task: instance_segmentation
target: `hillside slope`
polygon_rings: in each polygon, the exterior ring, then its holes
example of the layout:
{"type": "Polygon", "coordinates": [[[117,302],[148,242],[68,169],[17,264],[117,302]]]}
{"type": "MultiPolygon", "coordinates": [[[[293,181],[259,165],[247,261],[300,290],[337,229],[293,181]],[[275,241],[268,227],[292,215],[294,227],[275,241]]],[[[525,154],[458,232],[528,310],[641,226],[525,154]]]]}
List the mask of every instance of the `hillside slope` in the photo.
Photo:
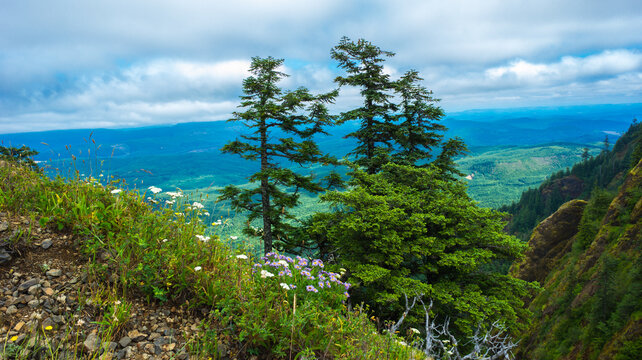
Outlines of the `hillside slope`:
{"type": "Polygon", "coordinates": [[[535,315],[535,320],[525,335],[516,358],[531,359],[639,359],[642,346],[642,160],[626,176],[621,187],[614,195],[607,192],[595,192],[588,203],[577,201],[568,202],[536,228],[529,242],[530,250],[523,262],[512,267],[511,273],[523,279],[541,281],[542,289],[532,300],[529,307],[535,315]]]}
{"type": "Polygon", "coordinates": [[[631,125],[626,133],[622,135],[610,151],[603,151],[598,155],[585,160],[564,171],[560,171],[552,175],[537,188],[531,189],[522,193],[520,200],[499,210],[511,213],[511,220],[508,226],[508,231],[523,239],[528,239],[531,231],[538,223],[553,213],[564,203],[573,199],[588,199],[594,189],[606,189],[613,192],[620,186],[632,164],[632,158],[642,142],[642,123],[637,123],[631,125]]]}

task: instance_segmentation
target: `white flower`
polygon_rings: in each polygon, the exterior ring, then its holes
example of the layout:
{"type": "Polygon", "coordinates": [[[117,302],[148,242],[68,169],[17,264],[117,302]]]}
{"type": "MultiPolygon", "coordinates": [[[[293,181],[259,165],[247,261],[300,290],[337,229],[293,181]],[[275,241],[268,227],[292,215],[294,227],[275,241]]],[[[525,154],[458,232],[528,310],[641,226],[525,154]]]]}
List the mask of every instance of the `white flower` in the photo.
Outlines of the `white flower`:
{"type": "Polygon", "coordinates": [[[162,239],[162,242],[165,243],[169,240],[167,239],[162,239]]]}
{"type": "Polygon", "coordinates": [[[197,266],[194,268],[194,272],[195,271],[197,272],[202,270],[202,267],[201,266],[197,266]]]}
{"type": "Polygon", "coordinates": [[[278,263],[279,264],[284,265],[282,266],[287,267],[289,266],[287,261],[283,260],[279,260],[278,263]]]}
{"type": "Polygon", "coordinates": [[[195,235],[196,238],[201,241],[206,242],[210,240],[210,237],[208,236],[199,235],[195,235]]]}
{"type": "Polygon", "coordinates": [[[261,278],[273,277],[275,275],[265,270],[261,270],[261,278]]]}
{"type": "Polygon", "coordinates": [[[237,240],[238,238],[238,236],[230,236],[230,239],[233,240],[237,240]]]}
{"type": "Polygon", "coordinates": [[[78,326],[83,326],[85,323],[85,321],[81,319],[79,319],[76,324],[78,326]]]}
{"type": "Polygon", "coordinates": [[[239,259],[244,259],[242,260],[248,259],[247,255],[243,254],[238,254],[240,255],[236,255],[236,258],[239,259]]]}
{"type": "Polygon", "coordinates": [[[280,285],[283,289],[288,290],[290,290],[290,287],[285,283],[280,283],[280,285]]]}
{"type": "Polygon", "coordinates": [[[156,194],[162,191],[162,189],[154,186],[151,186],[147,188],[154,194],[156,194]]]}
{"type": "Polygon", "coordinates": [[[407,343],[406,343],[402,341],[397,341],[397,343],[403,346],[407,346],[407,343]]]}
{"type": "Polygon", "coordinates": [[[210,213],[206,211],[203,213],[203,215],[208,216],[210,216],[210,213]]]}
{"type": "Polygon", "coordinates": [[[115,189],[111,191],[111,194],[117,194],[123,191],[122,189],[115,189]]]}
{"type": "Polygon", "coordinates": [[[177,192],[166,192],[166,194],[173,198],[176,198],[184,196],[181,193],[177,192]]]}
{"type": "Polygon", "coordinates": [[[420,334],[420,331],[418,329],[414,328],[411,327],[410,330],[412,332],[415,334],[420,334]]]}
{"type": "Polygon", "coordinates": [[[166,200],[165,203],[171,205],[175,203],[175,200],[166,200]]]}
{"type": "Polygon", "coordinates": [[[202,209],[204,208],[203,204],[202,204],[198,202],[193,202],[192,207],[194,209],[202,209]]]}
{"type": "Polygon", "coordinates": [[[222,222],[220,219],[212,223],[213,226],[221,225],[222,223],[222,222]]]}

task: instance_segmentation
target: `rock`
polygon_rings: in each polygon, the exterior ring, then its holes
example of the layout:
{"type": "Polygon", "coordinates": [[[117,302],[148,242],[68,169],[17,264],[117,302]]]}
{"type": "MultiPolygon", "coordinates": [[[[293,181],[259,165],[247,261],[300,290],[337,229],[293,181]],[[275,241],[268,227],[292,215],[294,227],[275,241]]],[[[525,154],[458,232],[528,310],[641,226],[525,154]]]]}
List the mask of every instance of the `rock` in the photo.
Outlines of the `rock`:
{"type": "Polygon", "coordinates": [[[511,268],[510,273],[514,277],[528,281],[536,281],[543,283],[549,273],[563,256],[570,251],[574,236],[577,233],[582,214],[587,202],[582,200],[573,200],[564,204],[554,213],[544,220],[534,229],[528,244],[528,248],[523,259],[520,263],[515,262],[511,268]]]}
{"type": "Polygon", "coordinates": [[[125,336],[121,338],[118,343],[122,346],[120,347],[126,348],[131,342],[131,338],[127,337],[129,336],[125,336]]]}
{"type": "Polygon", "coordinates": [[[24,321],[19,321],[14,327],[13,329],[16,331],[19,331],[24,327],[25,323],[24,321]]]}
{"type": "Polygon", "coordinates": [[[146,334],[142,333],[135,329],[136,330],[129,331],[127,335],[132,341],[137,342],[138,342],[146,338],[147,336],[146,334]]]}
{"type": "Polygon", "coordinates": [[[12,315],[18,312],[18,310],[16,306],[14,305],[12,305],[7,308],[6,313],[8,315],[12,315]]]}
{"type": "Polygon", "coordinates": [[[40,304],[39,300],[35,299],[31,300],[26,304],[30,307],[33,308],[39,307],[37,306],[40,304]]]}
{"type": "Polygon", "coordinates": [[[28,294],[36,296],[41,288],[41,286],[39,283],[28,288],[28,294]]]}
{"type": "Polygon", "coordinates": [[[27,291],[30,287],[39,283],[39,279],[33,278],[24,282],[18,286],[18,291],[21,292],[27,291]]]}
{"type": "Polygon", "coordinates": [[[46,250],[47,249],[51,247],[53,242],[52,241],[51,239],[46,239],[41,243],[41,247],[46,250]]]}
{"type": "Polygon", "coordinates": [[[60,277],[62,274],[62,270],[60,269],[52,269],[46,272],[47,277],[48,276],[53,277],[60,277]]]}
{"type": "Polygon", "coordinates": [[[10,254],[3,248],[0,248],[0,264],[7,262],[9,262],[12,258],[10,254]]]}
{"type": "Polygon", "coordinates": [[[92,333],[88,335],[86,339],[83,343],[84,348],[87,352],[92,353],[96,352],[99,348],[100,344],[100,340],[98,336],[94,333],[92,333]]]}
{"type": "Polygon", "coordinates": [[[52,318],[53,322],[57,324],[64,324],[65,321],[63,316],[59,315],[53,315],[52,318]]]}
{"type": "Polygon", "coordinates": [[[52,296],[54,294],[54,290],[50,287],[47,287],[43,290],[44,292],[47,296],[52,296]]]}
{"type": "Polygon", "coordinates": [[[0,232],[4,231],[8,229],[9,225],[7,221],[3,221],[1,222],[0,223],[0,232]]]}

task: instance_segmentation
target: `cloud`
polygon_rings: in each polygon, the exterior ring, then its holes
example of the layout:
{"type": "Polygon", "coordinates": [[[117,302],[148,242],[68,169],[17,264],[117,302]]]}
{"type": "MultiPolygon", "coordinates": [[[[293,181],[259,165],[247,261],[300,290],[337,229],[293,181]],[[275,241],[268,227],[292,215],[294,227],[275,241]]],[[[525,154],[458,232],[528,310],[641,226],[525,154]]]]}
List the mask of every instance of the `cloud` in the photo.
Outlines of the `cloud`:
{"type": "MultiPolygon", "coordinates": [[[[243,0],[232,2],[189,0],[178,2],[167,0],[103,0],[89,1],[5,1],[0,16],[0,36],[0,132],[82,126],[135,126],[140,124],[225,119],[235,108],[252,55],[285,58],[285,71],[291,75],[281,85],[289,90],[303,85],[318,93],[336,88],[333,80],[340,72],[328,53],[344,34],[353,39],[364,38],[397,55],[386,62],[386,72],[396,77],[412,67],[418,69],[447,111],[456,108],[525,105],[544,102],[640,101],[640,50],[642,46],[642,2],[635,0],[506,1],[410,0],[399,2],[376,0],[281,1],[243,0]]],[[[358,89],[344,88],[334,108],[339,112],[359,103],[358,89]]]]}

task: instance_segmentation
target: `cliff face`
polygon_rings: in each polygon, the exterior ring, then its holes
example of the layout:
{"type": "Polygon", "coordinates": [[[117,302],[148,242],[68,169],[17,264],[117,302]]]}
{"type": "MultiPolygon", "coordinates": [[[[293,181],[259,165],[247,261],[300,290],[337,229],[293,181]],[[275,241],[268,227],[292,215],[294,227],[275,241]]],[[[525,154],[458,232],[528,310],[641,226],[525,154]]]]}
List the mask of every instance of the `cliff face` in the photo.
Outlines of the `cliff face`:
{"type": "Polygon", "coordinates": [[[628,173],[622,186],[611,200],[612,195],[592,198],[588,203],[577,200],[566,203],[536,228],[529,242],[530,247],[524,260],[510,269],[513,275],[522,279],[539,281],[543,289],[532,298],[529,307],[535,316],[521,343],[517,359],[639,359],[642,348],[642,161],[628,173]]]}
{"type": "Polygon", "coordinates": [[[510,274],[516,277],[528,281],[537,281],[541,284],[563,256],[570,251],[574,236],[577,233],[582,214],[587,202],[582,200],[573,200],[561,206],[554,214],[553,214],[539,224],[534,230],[528,244],[529,246],[524,259],[519,263],[512,266],[510,274]]]}

